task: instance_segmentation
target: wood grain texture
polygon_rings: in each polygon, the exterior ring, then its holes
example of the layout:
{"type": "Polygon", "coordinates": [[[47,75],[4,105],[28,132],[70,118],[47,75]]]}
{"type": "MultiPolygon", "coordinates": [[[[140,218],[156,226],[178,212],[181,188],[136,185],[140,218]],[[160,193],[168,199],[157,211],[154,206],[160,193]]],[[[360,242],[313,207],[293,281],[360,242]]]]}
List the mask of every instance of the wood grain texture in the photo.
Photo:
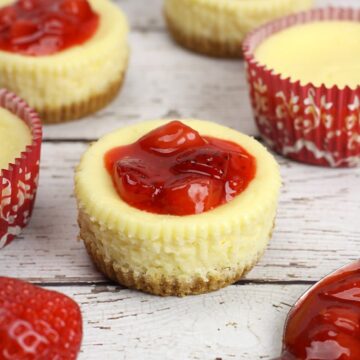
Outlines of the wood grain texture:
{"type": "MultiPolygon", "coordinates": [[[[163,359],[167,360],[200,359],[246,360],[271,359],[279,355],[284,321],[290,307],[309,285],[331,271],[359,257],[360,245],[359,215],[360,211],[360,169],[349,170],[316,168],[295,163],[279,157],[284,183],[274,237],[262,260],[242,282],[215,293],[182,299],[168,298],[164,299],[113,286],[95,270],[81,243],[77,242],[76,208],[73,193],[73,171],[89,141],[122,126],[148,119],[163,117],[178,118],[191,116],[216,121],[253,135],[258,134],[253,121],[248,99],[242,62],[212,59],[191,53],[175,45],[168,35],[161,14],[162,0],[117,0],[129,17],[133,30],[130,36],[132,54],[129,71],[122,94],[108,108],[84,120],[67,124],[46,127],[39,194],[31,224],[15,242],[0,252],[0,275],[18,277],[48,286],[71,296],[80,303],[84,317],[84,339],[80,360],[107,358],[111,360],[163,359]]],[[[319,0],[318,5],[360,6],[360,0],[319,0]]]]}
{"type": "MultiPolygon", "coordinates": [[[[358,257],[360,250],[360,231],[357,223],[360,211],[360,169],[328,169],[303,165],[278,157],[281,166],[284,183],[274,237],[264,257],[247,278],[256,281],[314,281],[339,266],[358,257]]],[[[43,156],[39,192],[35,212],[29,227],[13,244],[1,251],[1,275],[24,276],[31,281],[52,283],[57,282],[104,282],[103,277],[95,271],[84,249],[83,244],[76,241],[78,230],[76,222],[77,213],[73,193],[73,170],[88,145],[81,143],[46,143],[43,148],[43,156]]]]}
{"type": "Polygon", "coordinates": [[[280,353],[283,328],[286,316],[292,303],[306,290],[307,286],[246,285],[229,287],[218,292],[200,296],[184,298],[161,298],[126,290],[120,290],[111,286],[83,287],[57,287],[52,289],[64,292],[74,298],[80,305],[84,315],[85,330],[82,352],[78,360],[98,360],[101,353],[102,358],[121,360],[137,359],[156,360],[160,359],[183,360],[215,359],[220,358],[224,360],[241,359],[245,360],[272,359],[280,353]]]}

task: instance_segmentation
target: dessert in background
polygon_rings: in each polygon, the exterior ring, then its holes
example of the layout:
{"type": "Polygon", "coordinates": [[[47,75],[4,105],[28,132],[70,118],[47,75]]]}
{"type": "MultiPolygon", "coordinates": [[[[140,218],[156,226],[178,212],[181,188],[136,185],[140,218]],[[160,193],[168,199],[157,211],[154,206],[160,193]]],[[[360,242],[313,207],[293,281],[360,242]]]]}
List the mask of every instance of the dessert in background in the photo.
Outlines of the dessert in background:
{"type": "Polygon", "coordinates": [[[24,99],[39,112],[44,122],[53,123],[79,118],[97,111],[106,105],[115,97],[122,85],[127,67],[128,55],[128,45],[127,40],[128,26],[124,15],[120,9],[109,0],[0,0],[0,86],[12,90],[24,99]]]}
{"type": "Polygon", "coordinates": [[[164,12],[169,31],[177,42],[188,49],[211,56],[222,57],[233,57],[237,58],[242,56],[242,43],[246,34],[267,22],[294,12],[309,9],[313,4],[314,0],[165,0],[164,12]]]}
{"type": "Polygon", "coordinates": [[[360,11],[353,9],[330,8],[314,10],[275,21],[260,28],[248,36],[244,44],[244,48],[251,99],[255,118],[262,137],[269,146],[280,154],[305,163],[333,167],[353,167],[360,164],[360,24],[360,11]]]}
{"type": "Polygon", "coordinates": [[[261,144],[255,140],[234,130],[206,121],[190,120],[167,122],[160,119],[121,129],[102,138],[86,151],[76,171],[75,188],[79,211],[80,236],[97,267],[110,278],[128,287],[159,295],[174,295],[181,296],[214,291],[238,280],[255,265],[263,253],[271,237],[274,225],[281,180],[277,163],[261,144]]]}

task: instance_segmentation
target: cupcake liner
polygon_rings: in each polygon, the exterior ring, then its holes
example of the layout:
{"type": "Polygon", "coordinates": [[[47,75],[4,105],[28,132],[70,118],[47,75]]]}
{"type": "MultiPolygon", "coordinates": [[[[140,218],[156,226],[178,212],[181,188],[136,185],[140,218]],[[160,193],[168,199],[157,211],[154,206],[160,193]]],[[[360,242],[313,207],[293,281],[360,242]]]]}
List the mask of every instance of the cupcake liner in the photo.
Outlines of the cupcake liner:
{"type": "Polygon", "coordinates": [[[4,89],[0,89],[0,106],[9,111],[24,121],[31,130],[32,136],[32,143],[26,147],[19,157],[9,164],[8,168],[0,170],[0,249],[10,243],[15,236],[19,234],[29,221],[32,211],[36,195],[39,173],[40,154],[42,137],[42,129],[41,122],[36,112],[29,107],[26,102],[13,93],[4,89]]]}
{"type": "Polygon", "coordinates": [[[276,21],[269,23],[249,34],[244,43],[243,49],[252,105],[256,122],[261,135],[265,142],[278,153],[295,160],[309,164],[333,167],[354,167],[360,164],[360,83],[357,89],[320,86],[316,86],[310,83],[303,86],[299,81],[293,81],[289,78],[282,79],[280,74],[276,74],[265,66],[258,63],[254,56],[254,52],[258,45],[273,34],[292,26],[316,21],[329,20],[343,20],[360,21],[360,10],[340,8],[326,8],[313,10],[285,17],[276,21]]]}

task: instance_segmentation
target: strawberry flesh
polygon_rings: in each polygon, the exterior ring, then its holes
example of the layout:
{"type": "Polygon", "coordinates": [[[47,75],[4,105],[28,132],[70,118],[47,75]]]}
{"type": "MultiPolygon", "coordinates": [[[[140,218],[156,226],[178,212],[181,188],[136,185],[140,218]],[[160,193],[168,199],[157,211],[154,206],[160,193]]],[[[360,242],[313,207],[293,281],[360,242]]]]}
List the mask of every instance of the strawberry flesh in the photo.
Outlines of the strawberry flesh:
{"type": "Polygon", "coordinates": [[[20,280],[10,278],[0,277],[0,360],[49,360],[53,359],[62,360],[75,360],[80,349],[82,337],[82,316],[78,305],[70,298],[60,293],[40,288],[20,280]]]}
{"type": "Polygon", "coordinates": [[[173,121],[165,125],[154,130],[147,134],[138,141],[140,146],[146,151],[150,151],[163,156],[169,156],[177,154],[190,147],[198,147],[206,144],[205,140],[200,136],[198,132],[187,126],[179,121],[173,121]]]}
{"type": "Polygon", "coordinates": [[[165,213],[181,216],[185,215],[198,214],[205,212],[214,208],[221,202],[223,189],[220,181],[207,177],[200,177],[196,175],[186,175],[172,180],[168,181],[164,186],[160,201],[163,207],[165,213]]]}

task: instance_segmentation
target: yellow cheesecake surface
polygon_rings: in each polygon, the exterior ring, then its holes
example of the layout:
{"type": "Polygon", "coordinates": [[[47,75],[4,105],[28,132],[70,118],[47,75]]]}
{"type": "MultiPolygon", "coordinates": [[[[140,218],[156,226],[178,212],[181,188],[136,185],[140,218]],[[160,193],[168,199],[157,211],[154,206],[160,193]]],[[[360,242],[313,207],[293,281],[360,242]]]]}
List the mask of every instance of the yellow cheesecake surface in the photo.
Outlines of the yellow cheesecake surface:
{"type": "Polygon", "coordinates": [[[277,163],[271,154],[257,141],[234,130],[209,122],[197,120],[188,120],[182,121],[204,135],[212,136],[238,143],[256,158],[257,166],[256,175],[245,191],[230,202],[215,209],[201,214],[186,216],[159,215],[139,210],[129,205],[120,198],[104,165],[104,153],[115,147],[132,143],[151,130],[165,124],[164,120],[156,120],[118,130],[101,139],[90,147],[84,155],[76,171],[75,186],[79,209],[82,218],[87,217],[88,232],[95,239],[97,252],[101,253],[105,261],[123,273],[131,270],[135,274],[145,274],[155,279],[175,277],[186,282],[195,277],[205,279],[211,274],[221,273],[225,269],[229,272],[239,268],[254,264],[263,252],[271,236],[275,217],[281,180],[277,163]]]}
{"type": "Polygon", "coordinates": [[[32,139],[31,132],[27,125],[20,119],[11,113],[7,109],[0,108],[0,173],[2,169],[7,169],[10,163],[14,162],[15,159],[20,156],[21,152],[26,150],[26,146],[31,145],[32,139]]]}
{"type": "Polygon", "coordinates": [[[261,64],[281,75],[283,78],[290,77],[292,81],[300,81],[302,85],[309,83],[319,86],[325,84],[328,88],[336,85],[341,88],[347,86],[354,88],[360,85],[360,23],[351,21],[321,21],[295,26],[277,33],[271,36],[258,46],[255,52],[255,58],[261,64]]]}
{"type": "MultiPolygon", "coordinates": [[[[94,36],[83,44],[69,48],[52,55],[33,57],[4,51],[0,51],[0,87],[8,88],[22,97],[33,107],[40,112],[45,109],[50,110],[85,102],[98,95],[104,93],[109,86],[123,76],[127,66],[128,54],[129,53],[127,39],[128,28],[127,21],[122,11],[111,0],[89,0],[92,7],[100,16],[100,24],[94,36]]],[[[0,0],[0,7],[13,3],[15,0],[0,0]]]]}

